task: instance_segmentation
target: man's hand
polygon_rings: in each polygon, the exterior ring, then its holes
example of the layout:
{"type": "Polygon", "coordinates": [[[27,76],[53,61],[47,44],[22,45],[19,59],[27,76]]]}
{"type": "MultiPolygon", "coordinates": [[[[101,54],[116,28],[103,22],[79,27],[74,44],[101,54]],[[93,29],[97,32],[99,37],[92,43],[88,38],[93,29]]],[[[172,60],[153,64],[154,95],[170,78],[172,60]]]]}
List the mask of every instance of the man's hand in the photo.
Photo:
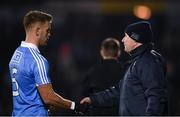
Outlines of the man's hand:
{"type": "Polygon", "coordinates": [[[89,107],[89,104],[88,103],[84,103],[80,104],[81,103],[77,102],[75,104],[75,109],[74,109],[76,114],[83,115],[86,113],[89,107]]]}
{"type": "Polygon", "coordinates": [[[80,104],[85,104],[85,103],[90,105],[91,103],[91,99],[88,97],[83,98],[80,102],[80,104]]]}

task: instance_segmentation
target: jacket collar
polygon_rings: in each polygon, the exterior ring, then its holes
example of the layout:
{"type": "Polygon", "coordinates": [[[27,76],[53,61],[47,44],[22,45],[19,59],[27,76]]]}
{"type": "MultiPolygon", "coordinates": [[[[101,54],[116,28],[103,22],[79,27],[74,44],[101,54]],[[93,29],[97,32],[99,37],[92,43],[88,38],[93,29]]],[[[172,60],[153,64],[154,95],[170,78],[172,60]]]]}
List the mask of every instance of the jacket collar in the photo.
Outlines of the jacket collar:
{"type": "Polygon", "coordinates": [[[131,60],[134,59],[136,59],[145,52],[152,49],[153,47],[153,45],[151,44],[144,44],[146,45],[142,45],[136,48],[130,52],[131,60]]]}

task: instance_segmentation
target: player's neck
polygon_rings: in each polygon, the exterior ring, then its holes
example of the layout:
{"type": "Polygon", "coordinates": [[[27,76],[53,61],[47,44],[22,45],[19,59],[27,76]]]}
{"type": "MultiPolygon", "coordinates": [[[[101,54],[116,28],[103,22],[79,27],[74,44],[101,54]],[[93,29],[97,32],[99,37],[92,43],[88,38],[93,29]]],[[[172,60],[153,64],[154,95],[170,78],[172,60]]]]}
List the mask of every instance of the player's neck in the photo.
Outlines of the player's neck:
{"type": "Polygon", "coordinates": [[[34,44],[35,45],[38,47],[39,47],[39,45],[37,41],[37,39],[36,39],[32,36],[27,35],[25,39],[25,42],[34,44]]]}

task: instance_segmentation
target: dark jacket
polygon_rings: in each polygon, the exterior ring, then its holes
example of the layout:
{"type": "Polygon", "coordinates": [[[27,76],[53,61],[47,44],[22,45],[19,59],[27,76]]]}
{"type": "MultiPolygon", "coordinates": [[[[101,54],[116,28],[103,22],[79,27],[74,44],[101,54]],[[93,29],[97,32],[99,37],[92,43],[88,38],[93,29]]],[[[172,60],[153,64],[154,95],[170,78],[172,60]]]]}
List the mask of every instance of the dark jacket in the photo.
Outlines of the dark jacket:
{"type": "Polygon", "coordinates": [[[122,82],[121,80],[118,86],[102,92],[97,93],[90,97],[92,100],[93,105],[105,105],[103,104],[110,102],[111,104],[115,101],[108,101],[111,100],[116,100],[119,104],[119,114],[122,115],[164,115],[167,110],[167,84],[165,75],[166,73],[166,64],[163,58],[160,54],[153,50],[151,45],[142,45],[131,52],[131,62],[124,76],[122,82]]]}
{"type": "MultiPolygon", "coordinates": [[[[109,59],[101,61],[101,63],[90,69],[86,75],[85,76],[83,84],[84,93],[83,94],[84,96],[88,96],[94,93],[96,93],[100,91],[102,91],[111,86],[113,86],[118,83],[121,78],[123,77],[122,68],[121,64],[116,60],[112,59],[109,59]]],[[[104,107],[94,107],[90,109],[89,110],[88,115],[118,115],[118,104],[114,105],[116,106],[104,107]]]]}

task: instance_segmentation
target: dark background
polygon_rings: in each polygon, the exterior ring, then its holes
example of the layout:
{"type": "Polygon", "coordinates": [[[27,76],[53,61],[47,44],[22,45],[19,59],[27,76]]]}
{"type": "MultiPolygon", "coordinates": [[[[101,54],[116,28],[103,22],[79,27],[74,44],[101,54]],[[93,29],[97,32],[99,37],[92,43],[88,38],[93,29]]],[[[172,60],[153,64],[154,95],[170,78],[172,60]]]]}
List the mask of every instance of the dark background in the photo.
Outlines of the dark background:
{"type": "MultiPolygon", "coordinates": [[[[126,25],[142,19],[136,17],[133,13],[133,8],[137,5],[147,5],[151,10],[152,16],[147,20],[152,24],[152,28],[154,33],[155,45],[156,50],[162,54],[166,58],[167,62],[168,74],[167,73],[169,92],[169,111],[170,115],[180,115],[180,74],[180,57],[179,53],[180,45],[180,1],[176,0],[1,0],[0,5],[0,79],[0,115],[10,115],[12,110],[11,80],[8,69],[8,64],[15,49],[20,45],[21,41],[25,39],[25,34],[22,23],[23,17],[29,10],[41,10],[49,13],[53,15],[54,19],[51,39],[46,47],[40,48],[41,52],[47,59],[50,65],[50,75],[53,83],[54,90],[61,95],[66,98],[76,101],[80,100],[82,97],[82,90],[81,85],[83,78],[83,74],[93,65],[100,62],[99,47],[102,40],[108,37],[116,37],[120,42],[124,35],[123,31],[126,25]]],[[[54,114],[59,115],[73,115],[74,113],[67,110],[60,109],[54,114]]],[[[121,57],[118,59],[122,62],[125,62],[129,56],[123,52],[121,57]]]]}

